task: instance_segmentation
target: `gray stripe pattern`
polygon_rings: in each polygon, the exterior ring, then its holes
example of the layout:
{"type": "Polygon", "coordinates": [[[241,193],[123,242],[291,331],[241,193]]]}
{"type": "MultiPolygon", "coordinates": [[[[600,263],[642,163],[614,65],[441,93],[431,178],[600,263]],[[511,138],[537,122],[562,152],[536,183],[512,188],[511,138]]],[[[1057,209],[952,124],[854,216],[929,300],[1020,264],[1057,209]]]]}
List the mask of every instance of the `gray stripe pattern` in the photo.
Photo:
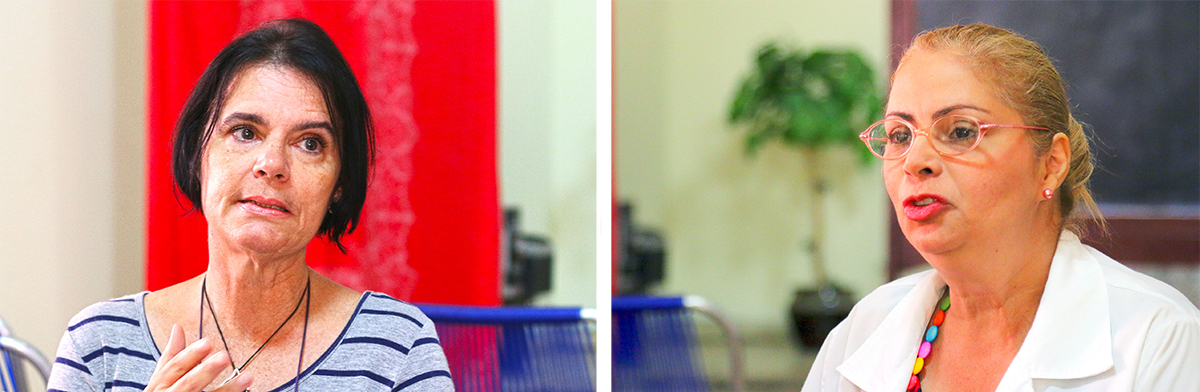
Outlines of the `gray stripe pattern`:
{"type": "MultiPolygon", "coordinates": [[[[447,363],[432,322],[414,306],[382,294],[366,292],[360,300],[354,314],[333,346],[321,354],[315,363],[303,371],[300,377],[300,389],[304,391],[404,391],[419,392],[454,391],[447,363]]],[[[151,376],[160,355],[145,321],[143,298],[147,291],[91,305],[73,317],[61,342],[48,385],[49,390],[77,392],[88,391],[141,391],[151,376]]],[[[290,392],[294,387],[295,378],[274,390],[290,392]]]]}

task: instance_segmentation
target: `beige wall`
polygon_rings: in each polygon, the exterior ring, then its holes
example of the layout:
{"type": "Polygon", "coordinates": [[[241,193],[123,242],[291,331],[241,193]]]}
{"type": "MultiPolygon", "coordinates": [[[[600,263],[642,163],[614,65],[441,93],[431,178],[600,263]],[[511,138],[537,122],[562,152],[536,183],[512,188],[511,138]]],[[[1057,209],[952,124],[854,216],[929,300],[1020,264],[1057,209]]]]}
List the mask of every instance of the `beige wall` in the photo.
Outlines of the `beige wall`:
{"type": "Polygon", "coordinates": [[[142,288],[142,233],[144,57],[145,8],[143,2],[131,1],[0,1],[0,54],[0,120],[0,138],[10,144],[0,156],[0,308],[0,314],[18,334],[52,358],[69,318],[88,304],[117,295],[133,292],[142,288]]]}
{"type": "MultiPolygon", "coordinates": [[[[878,70],[884,70],[888,45],[889,17],[887,0],[737,1],[690,0],[686,1],[616,1],[614,14],[616,174],[619,195],[636,203],[635,221],[663,229],[668,245],[668,278],[660,293],[701,294],[725,309],[737,323],[750,329],[782,330],[793,289],[813,283],[808,256],[799,245],[809,234],[807,205],[810,194],[798,151],[772,145],[752,160],[742,156],[742,137],[724,122],[734,88],[752,64],[757,48],[770,39],[810,48],[827,47],[859,49],[878,70]]],[[[824,247],[833,279],[853,290],[859,298],[885,281],[887,203],[877,163],[860,167],[847,151],[833,154],[822,169],[831,179],[832,190],[825,204],[827,243],[824,247]]]]}
{"type": "Polygon", "coordinates": [[[500,0],[498,4],[499,80],[499,166],[502,204],[521,208],[523,231],[548,237],[554,248],[552,291],[538,299],[538,304],[596,307],[596,215],[595,50],[595,5],[588,1],[530,0],[500,0]]]}

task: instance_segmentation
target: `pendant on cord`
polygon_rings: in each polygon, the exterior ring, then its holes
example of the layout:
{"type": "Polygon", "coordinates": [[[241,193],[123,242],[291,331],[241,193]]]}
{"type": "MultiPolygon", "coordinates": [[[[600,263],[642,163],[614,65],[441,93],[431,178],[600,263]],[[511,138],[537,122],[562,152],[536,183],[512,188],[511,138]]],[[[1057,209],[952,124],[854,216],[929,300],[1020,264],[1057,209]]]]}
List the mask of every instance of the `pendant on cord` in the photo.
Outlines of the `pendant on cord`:
{"type": "MultiPolygon", "coordinates": [[[[247,367],[267,345],[297,313],[301,304],[305,304],[305,314],[300,351],[295,382],[295,391],[299,391],[298,387],[303,359],[304,347],[306,340],[309,312],[311,300],[311,268],[308,275],[305,289],[292,312],[266,340],[240,367],[235,365],[231,353],[229,357],[230,363],[233,373],[225,380],[219,384],[218,388],[225,385],[241,374],[243,369],[247,367]]],[[[204,311],[206,304],[212,315],[213,321],[216,326],[221,340],[227,353],[230,353],[228,345],[210,300],[207,295],[206,286],[207,275],[202,279],[202,288],[200,310],[200,319],[199,336],[203,339],[204,311]]],[[[248,388],[243,392],[249,392],[248,388]]]]}

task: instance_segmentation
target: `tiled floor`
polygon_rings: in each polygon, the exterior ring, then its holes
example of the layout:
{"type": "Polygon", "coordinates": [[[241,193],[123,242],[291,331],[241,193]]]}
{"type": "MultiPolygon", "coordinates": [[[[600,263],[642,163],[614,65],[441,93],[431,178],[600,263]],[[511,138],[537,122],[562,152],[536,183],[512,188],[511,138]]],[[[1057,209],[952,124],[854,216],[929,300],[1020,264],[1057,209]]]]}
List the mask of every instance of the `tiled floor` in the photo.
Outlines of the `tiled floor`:
{"type": "MultiPolygon", "coordinates": [[[[783,331],[757,331],[747,333],[743,336],[745,360],[745,380],[746,392],[764,392],[799,391],[816,355],[816,351],[803,350],[783,331]]],[[[703,353],[707,372],[715,391],[729,391],[730,362],[727,341],[715,331],[707,331],[704,325],[699,326],[703,353]]]]}

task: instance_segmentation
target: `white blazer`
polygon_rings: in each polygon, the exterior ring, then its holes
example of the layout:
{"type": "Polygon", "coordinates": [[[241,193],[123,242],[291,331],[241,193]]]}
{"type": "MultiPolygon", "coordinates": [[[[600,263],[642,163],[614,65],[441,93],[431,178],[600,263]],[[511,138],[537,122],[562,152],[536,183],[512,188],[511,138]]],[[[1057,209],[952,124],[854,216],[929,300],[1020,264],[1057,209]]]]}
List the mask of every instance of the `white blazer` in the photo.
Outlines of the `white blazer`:
{"type": "MultiPolygon", "coordinates": [[[[1200,311],[1174,288],[1124,266],[1096,250],[1082,244],[1072,232],[1063,231],[1053,258],[1044,292],[1028,334],[998,386],[996,391],[1200,391],[1200,311]]],[[[865,391],[874,392],[903,392],[908,384],[922,335],[945,283],[933,269],[909,276],[881,286],[856,304],[848,318],[838,325],[825,340],[801,392],[865,391]]]]}

